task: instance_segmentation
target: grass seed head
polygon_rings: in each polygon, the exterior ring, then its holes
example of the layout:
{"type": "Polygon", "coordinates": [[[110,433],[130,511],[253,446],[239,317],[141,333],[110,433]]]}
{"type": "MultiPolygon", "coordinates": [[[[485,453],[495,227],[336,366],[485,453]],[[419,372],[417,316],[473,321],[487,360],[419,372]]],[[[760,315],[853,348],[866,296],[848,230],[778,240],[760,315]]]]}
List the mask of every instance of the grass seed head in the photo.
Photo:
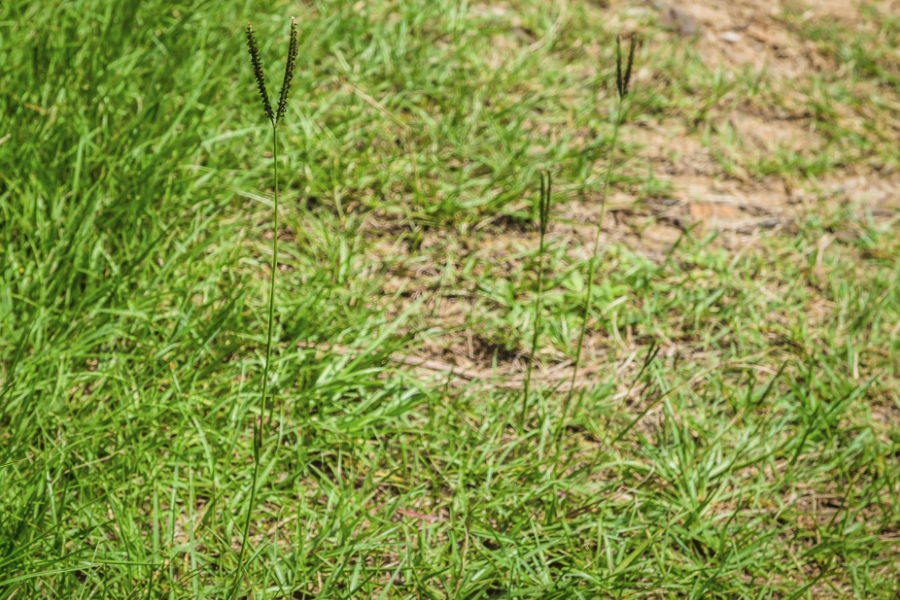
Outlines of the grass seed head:
{"type": "Polygon", "coordinates": [[[630,48],[623,74],[623,60],[621,46],[621,36],[617,36],[616,57],[616,79],[617,91],[620,98],[624,98],[628,94],[637,40],[636,36],[632,35],[630,42],[630,48]]]}
{"type": "Polygon", "coordinates": [[[275,118],[267,92],[265,84],[261,59],[254,32],[250,23],[248,22],[247,32],[248,46],[248,51],[250,55],[256,81],[263,104],[266,117],[270,120],[274,122],[275,118]]]}
{"type": "Polygon", "coordinates": [[[632,35],[630,42],[629,56],[628,57],[626,71],[624,77],[624,92],[623,96],[628,94],[635,52],[637,41],[637,35],[632,35]]]}
{"type": "Polygon", "coordinates": [[[540,230],[542,236],[546,234],[549,223],[549,214],[551,202],[552,176],[548,170],[541,173],[540,184],[540,192],[541,190],[539,205],[540,230]]]}
{"type": "Polygon", "coordinates": [[[617,36],[616,53],[616,83],[617,91],[620,97],[624,97],[623,77],[622,68],[621,41],[621,36],[617,36]]]}
{"type": "Polygon", "coordinates": [[[291,25],[289,47],[285,72],[284,79],[279,98],[276,115],[276,119],[280,120],[284,118],[297,55],[298,53],[298,47],[297,30],[295,21],[292,17],[291,25]]]}

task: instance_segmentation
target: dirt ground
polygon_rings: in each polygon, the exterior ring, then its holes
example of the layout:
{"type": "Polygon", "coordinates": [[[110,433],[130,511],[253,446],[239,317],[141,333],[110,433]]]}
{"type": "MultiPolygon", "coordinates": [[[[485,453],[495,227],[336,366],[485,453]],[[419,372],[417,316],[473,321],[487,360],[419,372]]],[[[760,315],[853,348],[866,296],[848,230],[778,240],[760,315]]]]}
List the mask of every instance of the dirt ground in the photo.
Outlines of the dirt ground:
{"type": "MultiPolygon", "coordinates": [[[[687,229],[699,232],[719,230],[718,243],[733,251],[755,244],[762,232],[790,235],[799,220],[812,211],[825,211],[850,206],[863,218],[888,219],[900,208],[900,174],[862,160],[830,171],[827,175],[810,178],[800,174],[760,176],[749,175],[740,163],[764,159],[783,149],[810,152],[826,147],[823,135],[816,127],[802,95],[789,93],[794,80],[843,67],[798,33],[795,26],[781,16],[786,4],[780,0],[654,0],[646,2],[590,3],[594,18],[608,20],[611,30],[634,31],[648,10],[655,11],[669,38],[688,37],[710,69],[724,68],[726,73],[751,67],[784,93],[787,101],[778,107],[744,103],[711,112],[708,119],[730,126],[741,140],[741,154],[727,171],[714,154],[717,149],[678,115],[655,124],[629,125],[623,131],[624,141],[640,145],[639,156],[671,190],[665,197],[640,199],[619,189],[610,191],[600,244],[618,242],[658,262],[687,229]]],[[[486,222],[478,249],[467,247],[465,239],[448,239],[445,232],[425,232],[415,253],[388,240],[376,249],[372,261],[406,252],[413,266],[395,269],[383,291],[386,297],[403,289],[405,304],[425,298],[425,320],[437,328],[455,328],[455,332],[428,336],[418,356],[398,358],[408,364],[441,374],[453,372],[456,383],[484,380],[508,387],[520,387],[527,359],[520,353],[503,351],[470,326],[475,305],[474,292],[457,291],[449,296],[432,284],[447,265],[420,259],[430,249],[441,249],[434,256],[452,254],[463,259],[476,253],[498,264],[537,245],[537,233],[486,222]]],[[[548,233],[553,242],[566,244],[572,257],[588,258],[592,252],[601,198],[597,195],[567,202],[559,209],[548,233]]],[[[842,0],[791,2],[793,10],[803,9],[801,20],[835,21],[849,27],[869,28],[855,3],[842,0]]],[[[585,346],[586,376],[603,365],[609,352],[609,340],[589,333],[585,346]]],[[[542,377],[550,381],[564,381],[572,370],[563,353],[541,356],[547,367],[542,377]]],[[[625,331],[619,370],[633,369],[638,351],[625,331]]],[[[635,73],[637,83],[650,81],[655,75],[644,67],[635,73]]],[[[900,12],[900,1],[879,2],[879,10],[900,12]]],[[[848,123],[860,116],[847,114],[848,123]]]]}
{"type": "MultiPolygon", "coordinates": [[[[877,217],[889,217],[900,204],[900,176],[857,165],[834,172],[810,185],[797,188],[797,178],[771,177],[759,180],[742,173],[739,163],[735,172],[727,173],[697,135],[686,135],[683,126],[674,119],[670,126],[628,132],[635,141],[644,145],[643,156],[651,162],[658,177],[672,183],[674,204],[645,204],[658,222],[635,236],[620,227],[614,236],[651,252],[662,250],[678,238],[685,225],[696,223],[722,231],[725,242],[738,247],[750,241],[761,230],[788,226],[798,217],[824,203],[831,208],[848,203],[877,217]],[[677,156],[673,161],[671,149],[677,148],[677,156]]],[[[685,0],[676,4],[654,0],[651,4],[675,35],[697,35],[696,47],[710,68],[722,67],[763,69],[776,86],[789,87],[794,79],[840,66],[817,50],[813,43],[803,40],[778,16],[786,4],[778,0],[685,0]]],[[[752,106],[739,106],[734,110],[714,115],[718,120],[727,122],[744,142],[748,158],[759,158],[780,148],[813,150],[824,146],[822,137],[811,124],[810,114],[798,96],[791,112],[776,106],[767,114],[752,106]]],[[[843,0],[818,0],[804,3],[803,19],[832,19],[852,26],[863,21],[856,4],[843,0]]],[[[629,211],[625,223],[640,223],[646,215],[638,211],[629,211]]],[[[886,2],[881,10],[900,9],[900,2],[886,2]]],[[[628,198],[612,197],[611,204],[628,203],[628,198]]]]}

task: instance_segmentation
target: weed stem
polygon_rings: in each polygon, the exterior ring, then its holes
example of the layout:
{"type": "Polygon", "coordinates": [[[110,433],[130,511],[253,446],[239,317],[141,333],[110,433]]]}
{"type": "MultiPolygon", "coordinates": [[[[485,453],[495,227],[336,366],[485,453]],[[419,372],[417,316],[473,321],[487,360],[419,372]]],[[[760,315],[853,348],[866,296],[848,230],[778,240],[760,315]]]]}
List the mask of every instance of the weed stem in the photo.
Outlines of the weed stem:
{"type": "Polygon", "coordinates": [[[582,350],[586,332],[593,291],[595,274],[603,222],[605,215],[607,200],[613,167],[614,156],[621,124],[623,119],[625,98],[620,95],[615,119],[613,136],[608,155],[607,167],[601,201],[601,209],[596,231],[593,252],[589,267],[587,286],[587,295],[582,316],[582,326],[579,336],[571,381],[557,429],[557,435],[564,424],[575,388],[582,350]]]}
{"type": "Polygon", "coordinates": [[[277,168],[278,163],[277,144],[277,121],[272,120],[273,134],[273,150],[275,185],[273,248],[272,268],[268,304],[268,325],[261,405],[260,412],[254,427],[254,438],[253,442],[254,456],[254,466],[249,503],[244,524],[240,552],[231,596],[232,600],[236,598],[239,587],[240,577],[248,543],[249,528],[255,503],[260,469],[262,444],[265,428],[265,419],[268,395],[268,387],[274,317],[274,306],[278,252],[279,208],[279,194],[277,168]]]}
{"type": "Polygon", "coordinates": [[[519,421],[519,431],[523,431],[529,403],[530,387],[541,322],[541,300],[543,287],[544,271],[545,236],[548,227],[552,182],[549,172],[541,174],[540,196],[539,203],[539,219],[540,237],[538,258],[539,262],[538,277],[538,285],[534,308],[534,330],[524,389],[523,406],[519,421]]]}

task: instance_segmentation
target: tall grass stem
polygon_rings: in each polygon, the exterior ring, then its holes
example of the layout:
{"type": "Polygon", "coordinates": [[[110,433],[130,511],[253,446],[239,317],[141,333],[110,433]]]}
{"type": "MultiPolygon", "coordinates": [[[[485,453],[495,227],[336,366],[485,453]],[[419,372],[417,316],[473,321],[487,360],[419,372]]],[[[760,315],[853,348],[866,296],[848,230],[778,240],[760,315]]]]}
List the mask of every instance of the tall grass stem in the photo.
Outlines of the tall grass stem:
{"type": "Polygon", "coordinates": [[[268,303],[268,321],[265,363],[264,367],[262,395],[260,413],[254,428],[254,466],[252,478],[250,498],[243,530],[241,546],[231,599],[235,599],[239,588],[239,580],[246,551],[249,529],[256,497],[260,467],[261,453],[265,428],[265,419],[268,396],[268,389],[274,316],[274,302],[277,273],[279,214],[279,204],[277,136],[276,122],[273,122],[273,150],[275,185],[273,249],[272,266],[268,303]]]}
{"type": "Polygon", "coordinates": [[[576,385],[581,356],[583,348],[590,308],[592,301],[595,276],[603,221],[605,214],[616,146],[623,115],[624,98],[620,98],[615,119],[613,136],[609,151],[607,168],[602,195],[600,216],[596,231],[592,258],[589,264],[587,295],[582,316],[582,325],[579,335],[572,375],[568,392],[563,405],[563,410],[557,429],[557,435],[564,424],[576,385]]]}
{"type": "Polygon", "coordinates": [[[617,37],[616,44],[616,88],[618,101],[615,115],[613,135],[608,154],[607,167],[602,194],[600,215],[596,232],[592,256],[589,266],[587,296],[582,317],[582,325],[579,336],[572,376],[568,392],[563,405],[563,411],[556,429],[556,438],[561,432],[576,385],[578,372],[587,326],[588,318],[593,296],[593,290],[603,222],[605,214],[616,149],[620,128],[626,114],[625,105],[628,94],[637,40],[636,36],[632,34],[626,67],[623,72],[623,62],[621,46],[621,37],[617,37]]]}
{"type": "Polygon", "coordinates": [[[552,185],[552,180],[549,173],[541,173],[539,208],[539,219],[540,237],[538,258],[539,262],[538,273],[538,287],[534,307],[534,329],[524,389],[523,405],[519,421],[519,431],[523,431],[529,403],[530,387],[541,324],[541,302],[543,286],[544,270],[545,238],[549,220],[549,213],[552,185]]]}
{"type": "Polygon", "coordinates": [[[258,488],[262,449],[267,422],[266,418],[274,320],[275,292],[278,268],[279,196],[277,126],[285,115],[298,49],[296,21],[292,18],[289,39],[289,45],[282,88],[278,100],[277,110],[273,111],[267,94],[260,55],[252,27],[249,23],[247,28],[248,48],[259,92],[264,104],[264,111],[271,124],[273,133],[273,167],[275,184],[273,246],[270,284],[268,298],[268,320],[260,412],[254,423],[253,448],[254,464],[249,502],[243,528],[240,551],[230,599],[235,600],[240,588],[240,579],[243,569],[248,543],[250,525],[258,488]]]}

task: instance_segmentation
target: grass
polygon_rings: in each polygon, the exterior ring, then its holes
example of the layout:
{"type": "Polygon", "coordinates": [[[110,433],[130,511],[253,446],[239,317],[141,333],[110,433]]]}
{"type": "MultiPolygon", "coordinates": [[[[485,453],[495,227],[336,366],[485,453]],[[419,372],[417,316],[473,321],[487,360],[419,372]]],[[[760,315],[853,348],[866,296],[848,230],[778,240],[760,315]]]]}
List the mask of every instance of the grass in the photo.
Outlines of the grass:
{"type": "MultiPolygon", "coordinates": [[[[519,420],[519,429],[521,433],[528,414],[531,384],[537,351],[538,340],[541,333],[541,318],[543,311],[541,304],[541,297],[543,290],[543,285],[545,242],[546,235],[549,225],[552,202],[552,175],[548,173],[541,173],[540,184],[540,192],[538,202],[539,243],[538,248],[538,279],[533,311],[534,319],[532,338],[523,393],[523,404],[519,420]]],[[[585,320],[583,327],[587,325],[585,320]]],[[[580,346],[578,352],[580,358],[580,346]]]]}
{"type": "MultiPolygon", "coordinates": [[[[588,322],[588,314],[593,304],[593,288],[602,232],[602,227],[607,206],[610,182],[614,166],[615,151],[621,126],[626,117],[625,100],[628,94],[637,40],[636,36],[632,36],[627,61],[623,62],[620,37],[616,41],[616,87],[618,102],[615,111],[612,139],[609,145],[606,170],[600,203],[600,213],[594,239],[592,255],[588,270],[587,289],[581,327],[578,339],[571,381],[563,406],[563,412],[558,427],[564,424],[571,399],[576,388],[577,378],[588,322]]],[[[541,269],[539,281],[544,273],[541,269]]]]}
{"type": "Polygon", "coordinates": [[[252,25],[248,22],[246,33],[249,53],[259,93],[263,102],[263,112],[273,128],[273,176],[275,180],[273,240],[272,247],[271,278],[269,292],[265,358],[259,414],[254,423],[253,446],[253,474],[247,511],[241,538],[241,544],[231,597],[236,598],[240,588],[240,579],[244,575],[243,566],[249,541],[249,530],[254,509],[261,465],[260,457],[266,437],[265,432],[271,417],[266,419],[272,343],[272,335],[274,327],[275,293],[277,280],[278,258],[279,206],[277,125],[285,116],[298,48],[296,21],[291,19],[289,48],[286,57],[285,73],[276,109],[273,111],[267,92],[261,58],[252,25]]]}
{"type": "Polygon", "coordinates": [[[858,12],[868,27],[808,18],[792,5],[777,20],[799,39],[839,50],[822,58],[852,65],[784,79],[707,61],[700,46],[665,32],[650,8],[530,1],[497,7],[421,0],[231,6],[203,1],[120,3],[80,0],[34,3],[12,0],[0,6],[0,373],[0,598],[225,598],[238,564],[244,513],[251,511],[243,591],[247,598],[495,598],[532,597],[893,598],[897,592],[898,507],[900,260],[897,219],[831,196],[830,178],[889,176],[897,162],[886,134],[896,121],[896,23],[868,4],[858,12]],[[603,229],[604,254],[588,304],[589,247],[615,123],[615,35],[641,30],[633,89],[611,180],[610,212],[637,232],[659,226],[660,218],[640,210],[673,194],[644,134],[667,128],[674,160],[688,141],[709,152],[709,181],[777,179],[818,199],[782,228],[746,240],[697,226],[657,254],[603,229]],[[283,53],[285,18],[298,17],[299,56],[279,154],[280,224],[274,227],[273,157],[257,155],[267,140],[240,26],[252,19],[264,58],[283,53]],[[530,352],[540,288],[541,324],[525,428],[512,427],[523,392],[406,368],[392,354],[449,353],[469,343],[481,369],[504,375],[530,352]],[[797,114],[805,108],[822,147],[762,151],[725,117],[736,111],[797,114]],[[588,315],[579,404],[562,422],[563,401],[543,367],[573,360],[584,310],[588,315]],[[263,440],[256,501],[251,503],[253,420],[259,417],[268,324],[272,322],[272,420],[263,440]],[[553,207],[543,253],[530,200],[543,168],[554,171],[553,207]],[[275,237],[279,245],[274,319],[269,321],[267,298],[275,237]]]}

